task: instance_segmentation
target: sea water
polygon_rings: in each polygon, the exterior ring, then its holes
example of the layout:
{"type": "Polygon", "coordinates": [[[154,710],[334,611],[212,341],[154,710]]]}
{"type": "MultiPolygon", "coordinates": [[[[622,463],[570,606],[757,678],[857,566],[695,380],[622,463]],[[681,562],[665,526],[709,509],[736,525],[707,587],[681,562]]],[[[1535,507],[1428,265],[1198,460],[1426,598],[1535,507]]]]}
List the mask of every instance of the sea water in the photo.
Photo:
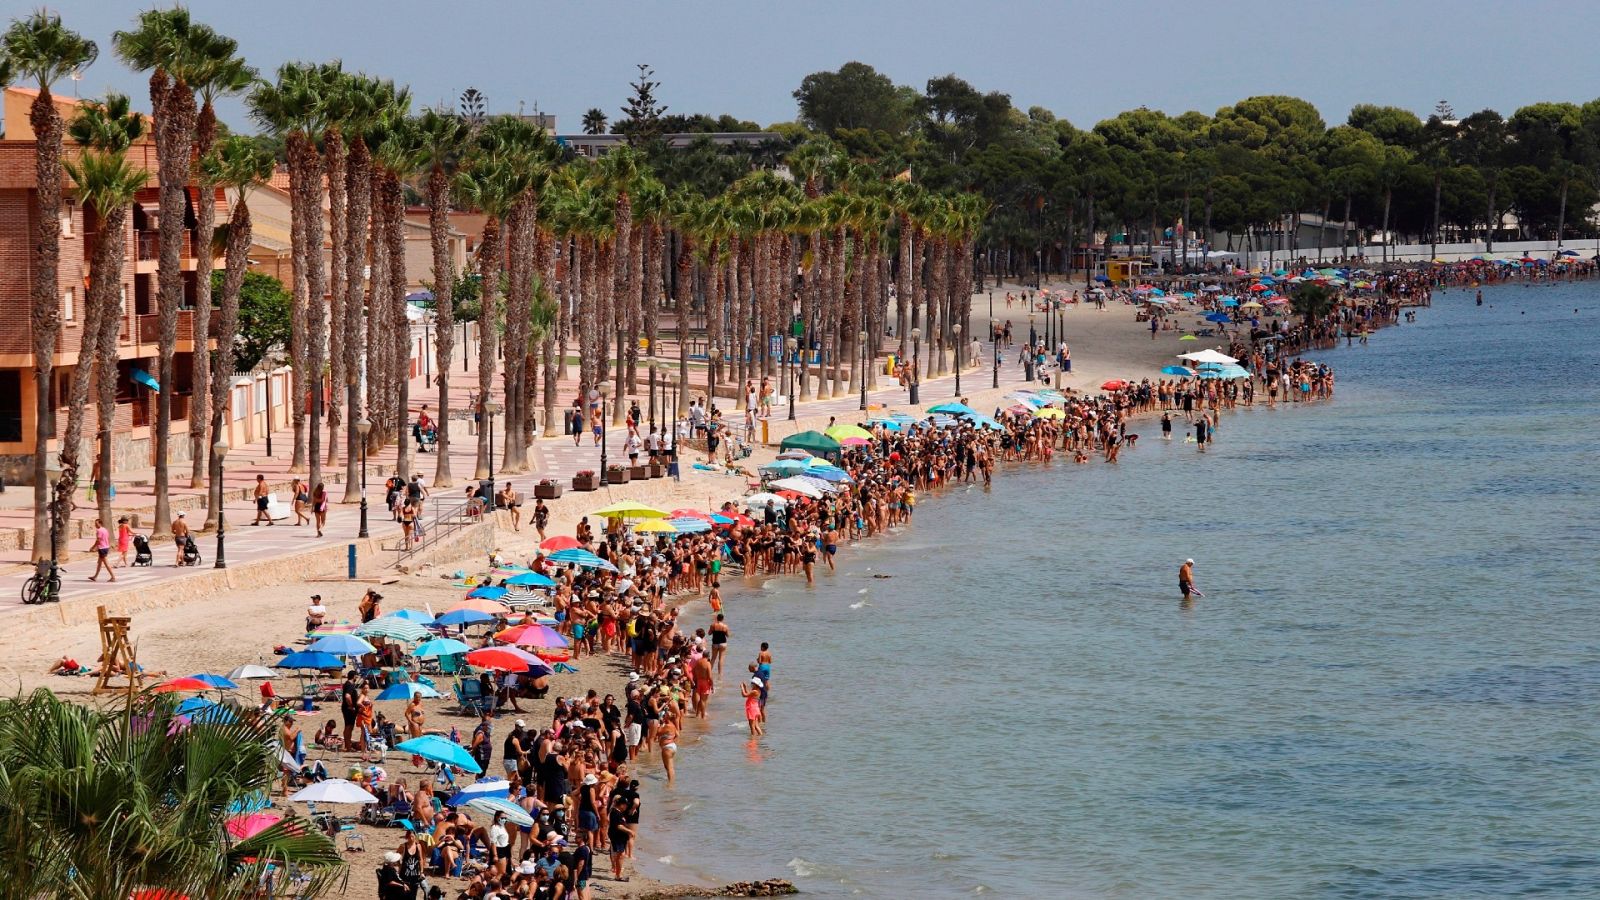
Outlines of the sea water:
{"type": "Polygon", "coordinates": [[[726,602],[734,639],[709,724],[690,721],[672,790],[651,779],[647,872],[674,880],[785,876],[812,895],[886,897],[1329,897],[1600,896],[1600,519],[1595,515],[1600,464],[1600,286],[1488,288],[1481,308],[1468,290],[1443,293],[1411,323],[1378,332],[1369,345],[1312,354],[1338,368],[1336,400],[1227,414],[1208,453],[1140,422],[1141,441],[1116,464],[1010,467],[989,490],[965,486],[927,500],[902,534],[846,548],[838,571],[809,588],[796,579],[753,579],[726,602]],[[748,739],[734,679],[765,639],[776,658],[767,736],[748,739]],[[1191,556],[1205,599],[1180,607],[1176,569],[1191,556]]]}

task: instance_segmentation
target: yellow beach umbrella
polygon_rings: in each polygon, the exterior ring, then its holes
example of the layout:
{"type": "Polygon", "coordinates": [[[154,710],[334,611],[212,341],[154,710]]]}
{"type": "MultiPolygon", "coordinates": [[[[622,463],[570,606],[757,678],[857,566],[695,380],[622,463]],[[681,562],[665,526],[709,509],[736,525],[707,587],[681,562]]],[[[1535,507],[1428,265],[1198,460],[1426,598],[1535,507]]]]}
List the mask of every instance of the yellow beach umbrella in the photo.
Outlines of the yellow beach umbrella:
{"type": "Polygon", "coordinates": [[[632,526],[634,534],[655,533],[677,533],[677,529],[666,521],[658,519],[649,519],[638,523],[632,526]]]}
{"type": "Polygon", "coordinates": [[[1035,414],[1037,418],[1046,419],[1064,419],[1065,415],[1064,411],[1057,408],[1051,407],[1038,410],[1035,414]]]}
{"type": "Polygon", "coordinates": [[[859,426],[847,424],[839,424],[827,429],[824,433],[828,436],[842,443],[845,439],[854,438],[868,440],[872,439],[872,434],[859,426]]]}
{"type": "Polygon", "coordinates": [[[1181,341],[1193,341],[1198,340],[1197,336],[1190,334],[1185,334],[1178,339],[1181,341]]]}
{"type": "Polygon", "coordinates": [[[664,519],[668,517],[668,513],[643,504],[631,501],[621,501],[591,512],[591,515],[603,517],[613,517],[625,519],[664,519]]]}

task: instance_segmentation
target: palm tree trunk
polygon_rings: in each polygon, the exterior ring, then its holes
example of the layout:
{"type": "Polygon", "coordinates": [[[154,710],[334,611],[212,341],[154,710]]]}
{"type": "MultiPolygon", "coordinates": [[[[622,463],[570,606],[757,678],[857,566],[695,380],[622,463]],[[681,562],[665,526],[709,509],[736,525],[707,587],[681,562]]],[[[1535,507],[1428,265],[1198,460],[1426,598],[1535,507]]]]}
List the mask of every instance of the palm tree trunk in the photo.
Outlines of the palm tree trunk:
{"type": "MultiPolygon", "coordinates": [[[[240,191],[237,202],[232,210],[225,254],[225,265],[217,337],[219,350],[214,362],[216,376],[213,380],[210,429],[212,442],[220,441],[224,434],[229,385],[226,376],[233,368],[232,348],[237,334],[240,292],[248,266],[248,252],[251,240],[252,222],[244,192],[240,191]]],[[[221,506],[223,489],[221,460],[213,455],[210,461],[210,508],[217,511],[221,506]]],[[[208,522],[208,528],[215,525],[215,515],[208,522]]]]}
{"type": "Polygon", "coordinates": [[[411,375],[411,353],[412,345],[410,321],[406,315],[406,293],[407,277],[404,229],[405,205],[400,179],[395,173],[386,171],[383,178],[382,215],[389,256],[388,285],[388,303],[394,323],[394,339],[395,400],[390,405],[394,421],[397,444],[396,474],[404,475],[413,472],[412,449],[409,427],[409,383],[411,375]]]}
{"type": "MultiPolygon", "coordinates": [[[[331,231],[333,235],[332,280],[334,287],[332,318],[342,338],[333,370],[333,391],[336,396],[342,388],[345,398],[345,489],[341,502],[354,503],[360,500],[359,470],[360,436],[356,423],[365,417],[371,422],[373,407],[361,408],[361,359],[368,349],[364,333],[368,315],[377,316],[376,306],[363,303],[373,196],[370,150],[360,136],[348,142],[348,155],[333,150],[334,143],[345,147],[344,139],[334,136],[328,147],[331,231]],[[342,171],[332,170],[336,161],[342,171]],[[341,184],[335,194],[334,183],[341,184]]],[[[335,432],[330,432],[330,446],[339,443],[335,432]]],[[[336,455],[330,448],[329,465],[336,464],[336,455]]],[[[337,414],[330,416],[330,424],[337,420],[337,414]]],[[[374,373],[368,372],[369,383],[374,373]]]]}
{"type": "MultiPolygon", "coordinates": [[[[121,249],[115,240],[100,240],[91,261],[90,283],[85,300],[84,318],[81,328],[78,358],[72,372],[66,426],[59,449],[60,483],[75,486],[82,452],[83,430],[89,390],[97,359],[96,351],[103,317],[109,314],[108,306],[119,303],[122,257],[109,255],[121,249]]],[[[59,535],[70,535],[72,505],[69,503],[57,512],[56,530],[59,535]]],[[[111,223],[102,223],[103,231],[111,223]]]]}
{"type": "Polygon", "coordinates": [[[556,312],[542,340],[541,352],[544,378],[543,391],[544,424],[542,433],[549,438],[557,435],[555,430],[557,394],[556,336],[561,326],[561,304],[560,295],[565,292],[564,277],[565,249],[567,242],[565,238],[550,234],[542,234],[540,239],[545,245],[545,284],[556,305],[556,312]]]}
{"type": "Polygon", "coordinates": [[[305,354],[304,384],[309,390],[309,412],[306,433],[306,460],[309,470],[309,481],[313,487],[322,483],[321,432],[324,387],[323,370],[326,360],[327,311],[325,302],[327,287],[321,252],[321,244],[324,232],[321,206],[322,188],[322,167],[320,154],[306,135],[297,133],[290,136],[289,155],[292,167],[297,163],[302,175],[298,190],[301,196],[301,212],[305,224],[304,239],[306,285],[305,354]]]}
{"type": "Polygon", "coordinates": [[[305,173],[301,159],[291,155],[288,166],[291,185],[291,228],[293,289],[289,346],[292,382],[289,400],[293,433],[291,471],[300,472],[306,469],[306,418],[310,394],[307,347],[309,295],[307,262],[310,243],[303,205],[305,173]]]}
{"type": "MultiPolygon", "coordinates": [[[[214,188],[201,187],[197,192],[195,244],[195,256],[197,260],[195,311],[192,324],[192,339],[193,351],[191,409],[188,417],[192,468],[190,487],[196,489],[204,486],[208,443],[206,437],[208,419],[210,363],[209,332],[212,304],[211,276],[216,258],[211,247],[215,232],[216,206],[214,188]]],[[[209,150],[215,138],[216,122],[213,105],[208,101],[200,111],[195,130],[195,157],[203,157],[209,150]]]]}
{"type": "Polygon", "coordinates": [[[454,272],[449,251],[449,178],[442,167],[435,167],[429,174],[427,184],[435,305],[435,352],[438,413],[436,424],[436,469],[434,479],[434,488],[453,487],[454,483],[449,460],[450,420],[449,374],[452,361],[454,331],[453,324],[453,286],[454,272]]]}
{"type": "Polygon", "coordinates": [[[35,242],[32,255],[30,319],[34,370],[35,414],[34,483],[32,558],[36,561],[52,556],[49,508],[53,502],[58,514],[68,509],[73,486],[63,479],[52,486],[47,480],[48,445],[55,433],[54,410],[51,400],[55,347],[60,328],[60,298],[58,292],[60,225],[58,212],[62,198],[62,147],[63,125],[47,85],[42,85],[30,108],[30,123],[36,136],[35,242]]]}
{"type": "MultiPolygon", "coordinates": [[[[491,215],[485,223],[479,251],[479,271],[481,278],[481,311],[478,321],[479,337],[478,388],[480,404],[487,404],[495,372],[498,340],[496,324],[499,304],[502,239],[501,221],[491,215]]],[[[488,442],[489,417],[486,411],[479,428],[474,475],[475,480],[487,477],[490,463],[490,450],[488,442]]]]}
{"type": "Polygon", "coordinates": [[[351,340],[349,306],[351,297],[360,297],[358,279],[356,292],[351,292],[348,278],[351,241],[348,231],[348,184],[347,149],[340,129],[336,125],[324,131],[323,140],[327,179],[331,252],[330,257],[330,383],[332,387],[328,419],[330,428],[327,464],[330,468],[338,465],[339,423],[346,422],[346,492],[342,502],[350,502],[356,479],[355,462],[357,455],[355,422],[360,419],[355,393],[349,376],[356,371],[359,358],[351,340]],[[341,400],[341,385],[345,391],[341,400]]]}
{"type": "Polygon", "coordinates": [[[158,153],[159,194],[158,335],[159,380],[163,388],[158,392],[154,458],[154,537],[167,536],[170,526],[170,442],[172,426],[172,402],[177,386],[175,358],[179,312],[184,299],[182,256],[186,204],[195,114],[194,95],[187,85],[175,80],[163,99],[161,119],[155,124],[158,153]]]}

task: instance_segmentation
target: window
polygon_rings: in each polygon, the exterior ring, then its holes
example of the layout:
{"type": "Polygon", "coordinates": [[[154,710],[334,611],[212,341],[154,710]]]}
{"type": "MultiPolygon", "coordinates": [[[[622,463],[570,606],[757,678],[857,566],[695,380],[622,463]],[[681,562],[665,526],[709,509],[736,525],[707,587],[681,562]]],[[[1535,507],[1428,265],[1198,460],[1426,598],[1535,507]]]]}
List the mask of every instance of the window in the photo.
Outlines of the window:
{"type": "Polygon", "coordinates": [[[0,370],[0,442],[17,442],[22,440],[22,415],[21,372],[17,370],[0,370]]]}
{"type": "Polygon", "coordinates": [[[73,321],[75,317],[75,288],[69,288],[64,292],[62,300],[63,310],[62,314],[65,321],[73,321]]]}
{"type": "Polygon", "coordinates": [[[61,208],[59,215],[60,230],[61,236],[69,238],[73,236],[73,207],[71,201],[67,201],[61,208]]]}

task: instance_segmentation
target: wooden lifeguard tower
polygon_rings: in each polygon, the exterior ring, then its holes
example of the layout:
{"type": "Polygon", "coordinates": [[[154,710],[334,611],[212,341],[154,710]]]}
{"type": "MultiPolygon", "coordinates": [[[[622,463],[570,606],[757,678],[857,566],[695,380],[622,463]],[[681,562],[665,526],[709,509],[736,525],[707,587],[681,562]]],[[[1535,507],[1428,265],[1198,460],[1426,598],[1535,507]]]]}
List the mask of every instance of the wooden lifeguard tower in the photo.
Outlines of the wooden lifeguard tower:
{"type": "Polygon", "coordinates": [[[129,639],[130,616],[108,616],[104,605],[97,607],[97,615],[102,649],[100,660],[99,672],[93,692],[97,694],[117,690],[124,690],[131,694],[140,689],[142,677],[136,661],[136,652],[129,639]],[[128,683],[119,686],[110,683],[118,674],[125,675],[128,683]]]}

